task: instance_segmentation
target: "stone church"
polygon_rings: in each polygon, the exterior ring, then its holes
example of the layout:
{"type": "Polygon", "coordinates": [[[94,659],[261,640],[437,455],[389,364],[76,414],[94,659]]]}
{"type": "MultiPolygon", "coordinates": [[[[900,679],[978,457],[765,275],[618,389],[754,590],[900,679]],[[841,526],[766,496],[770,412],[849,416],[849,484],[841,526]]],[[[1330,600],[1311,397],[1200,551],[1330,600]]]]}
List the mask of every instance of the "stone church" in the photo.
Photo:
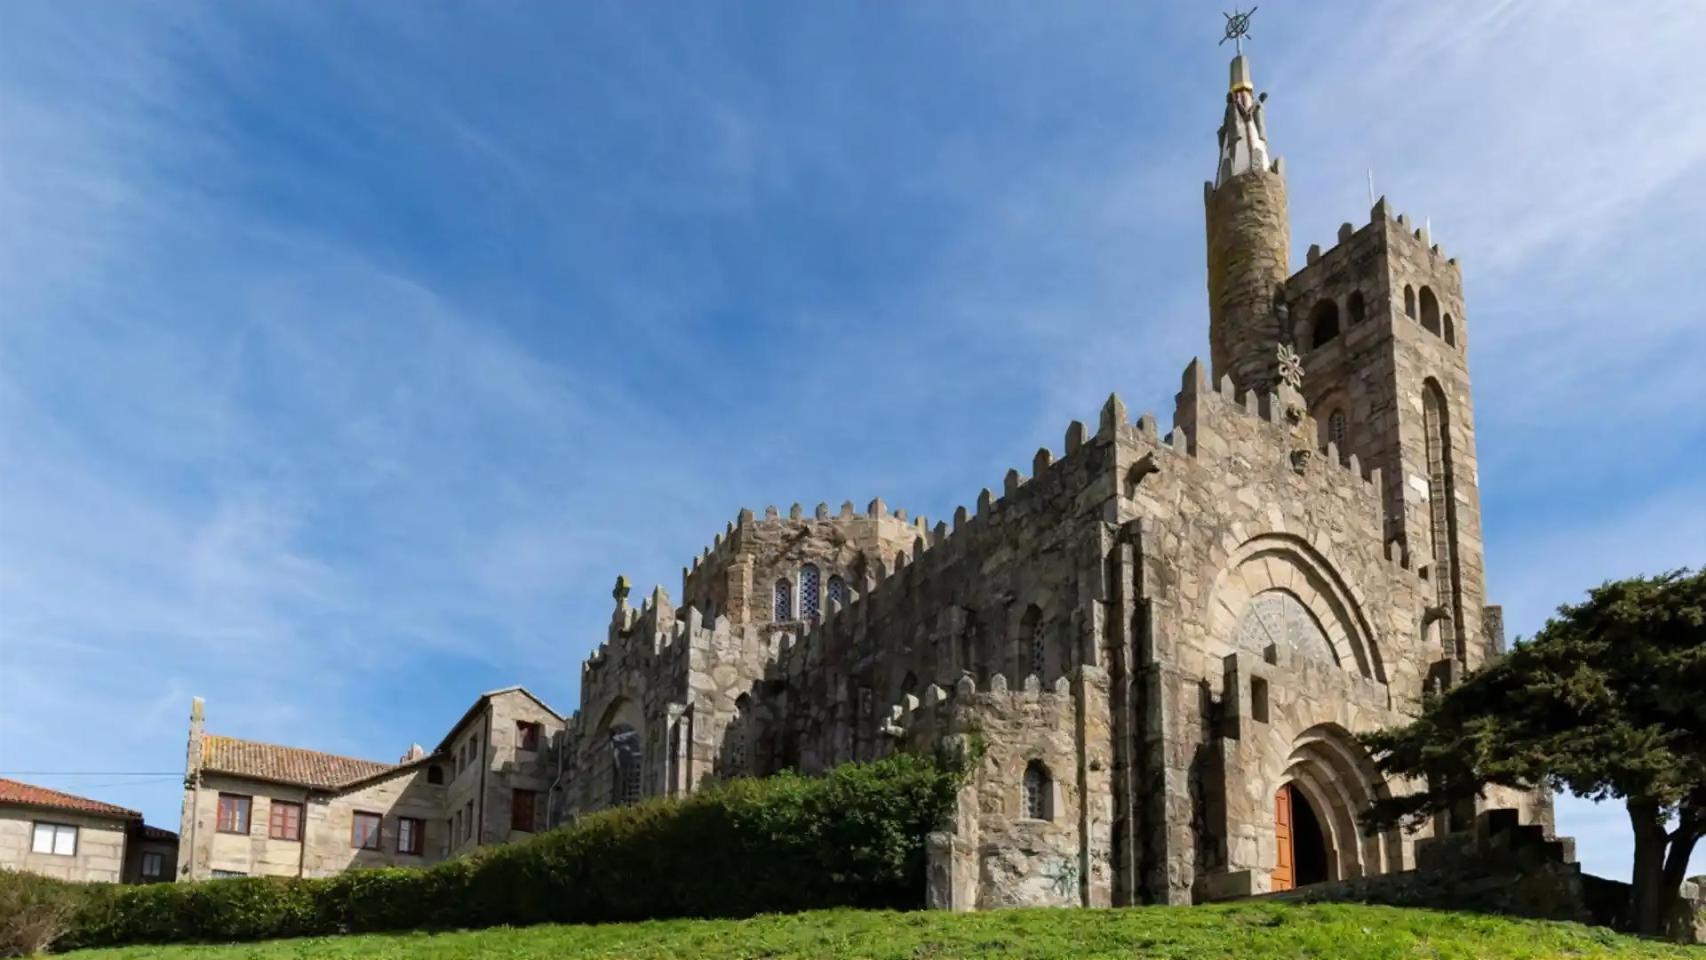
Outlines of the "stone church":
{"type": "MultiPolygon", "coordinates": [[[[1273,154],[1246,56],[1233,58],[1213,182],[1204,184],[1210,362],[1185,365],[1169,430],[1110,396],[1093,425],[1069,423],[1058,451],[1045,450],[942,523],[884,505],[745,510],[685,570],[678,600],[658,588],[635,607],[621,578],[607,638],[583,665],[580,709],[567,726],[554,815],[568,817],[649,796],[686,794],[710,780],[793,769],[810,772],[903,749],[952,748],[976,759],[951,823],[930,838],[930,902],[957,910],[1023,904],[1192,903],[1413,868],[1420,836],[1466,825],[1469,810],[1412,833],[1363,834],[1355,819],[1372,799],[1407,787],[1382,779],[1354,735],[1406,720],[1425,694],[1502,652],[1501,611],[1487,600],[1461,268],[1384,200],[1292,272],[1284,162],[1273,154]]],[[[1509,793],[1483,801],[1551,834],[1550,797],[1509,793]]]]}

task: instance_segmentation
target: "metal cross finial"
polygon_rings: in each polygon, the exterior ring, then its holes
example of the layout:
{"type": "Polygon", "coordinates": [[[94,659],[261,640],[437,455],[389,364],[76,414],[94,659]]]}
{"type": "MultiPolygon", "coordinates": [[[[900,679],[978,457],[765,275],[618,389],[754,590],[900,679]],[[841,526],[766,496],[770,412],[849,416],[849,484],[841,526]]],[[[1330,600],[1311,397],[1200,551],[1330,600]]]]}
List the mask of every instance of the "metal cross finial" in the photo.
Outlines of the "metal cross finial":
{"type": "Polygon", "coordinates": [[[1288,343],[1280,343],[1277,348],[1278,374],[1281,380],[1295,390],[1301,391],[1304,371],[1300,355],[1288,343]]]}
{"type": "Polygon", "coordinates": [[[1253,6],[1249,12],[1239,12],[1236,7],[1233,12],[1229,14],[1222,13],[1226,17],[1225,33],[1218,45],[1222,45],[1229,39],[1234,41],[1237,54],[1242,55],[1241,47],[1242,39],[1249,36],[1250,18],[1256,11],[1257,7],[1253,6]]]}

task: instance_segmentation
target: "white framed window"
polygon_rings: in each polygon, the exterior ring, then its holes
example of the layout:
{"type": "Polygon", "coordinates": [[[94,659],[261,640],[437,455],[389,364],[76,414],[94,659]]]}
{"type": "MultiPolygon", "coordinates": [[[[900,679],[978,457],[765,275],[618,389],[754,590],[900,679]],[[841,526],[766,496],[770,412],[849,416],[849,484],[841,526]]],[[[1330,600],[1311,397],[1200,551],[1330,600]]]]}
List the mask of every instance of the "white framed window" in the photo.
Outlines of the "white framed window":
{"type": "Polygon", "coordinates": [[[213,879],[239,878],[249,876],[245,871],[240,871],[215,869],[210,872],[213,879]]]}
{"type": "Polygon", "coordinates": [[[75,856],[77,848],[78,827],[61,824],[38,822],[34,824],[32,846],[32,853],[65,856],[75,856]]]}
{"type": "Polygon", "coordinates": [[[777,580],[774,587],[773,607],[774,621],[781,622],[791,620],[793,613],[793,586],[785,577],[777,580]]]}

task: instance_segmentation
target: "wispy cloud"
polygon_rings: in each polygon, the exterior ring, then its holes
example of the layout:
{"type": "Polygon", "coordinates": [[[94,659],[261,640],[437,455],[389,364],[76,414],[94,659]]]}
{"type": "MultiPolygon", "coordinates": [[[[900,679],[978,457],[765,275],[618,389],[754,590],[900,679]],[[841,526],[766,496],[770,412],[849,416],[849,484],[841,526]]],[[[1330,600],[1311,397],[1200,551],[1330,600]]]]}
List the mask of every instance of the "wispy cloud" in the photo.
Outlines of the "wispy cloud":
{"type": "MultiPolygon", "coordinates": [[[[1181,368],[1206,346],[1199,182],[1210,173],[1225,65],[1209,20],[1153,9],[934,6],[883,10],[852,4],[682,12],[584,6],[554,14],[275,5],[131,9],[14,4],[0,35],[0,456],[0,663],[23,693],[0,704],[0,768],[47,765],[65,702],[102,702],[115,726],[87,762],[178,764],[187,696],[208,694],[216,728],[384,758],[431,737],[480,688],[519,680],[572,707],[579,657],[602,636],[614,573],[663,584],[741,505],[874,497],[943,516],[1117,391],[1166,416],[1181,368]]],[[[1679,359],[1706,351],[1679,226],[1702,218],[1706,121],[1677,105],[1673,79],[1691,71],[1697,4],[1265,5],[1255,63],[1289,173],[1297,249],[1366,214],[1365,171],[1466,263],[1492,585],[1518,631],[1595,578],[1687,560],[1706,428],[1706,397],[1679,359]],[[1553,558],[1594,557],[1563,574],[1553,558]]],[[[114,794],[170,822],[176,799],[141,786],[114,794]]]]}

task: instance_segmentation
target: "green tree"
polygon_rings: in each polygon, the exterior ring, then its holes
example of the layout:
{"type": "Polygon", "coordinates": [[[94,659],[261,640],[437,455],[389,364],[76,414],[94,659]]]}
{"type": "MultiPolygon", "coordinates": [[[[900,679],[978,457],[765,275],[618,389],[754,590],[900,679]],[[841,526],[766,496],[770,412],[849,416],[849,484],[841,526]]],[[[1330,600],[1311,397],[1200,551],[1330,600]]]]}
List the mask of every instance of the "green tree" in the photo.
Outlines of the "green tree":
{"type": "Polygon", "coordinates": [[[1363,737],[1384,774],[1416,778],[1429,786],[1417,793],[1378,802],[1363,818],[1369,830],[1414,823],[1476,797],[1485,785],[1565,789],[1594,800],[1622,800],[1635,834],[1630,916],[1641,933],[1657,934],[1674,903],[1696,843],[1706,831],[1706,572],[1682,571],[1605,583],[1580,604],[1562,606],[1534,637],[1439,696],[1429,698],[1420,717],[1408,725],[1363,737]]]}

